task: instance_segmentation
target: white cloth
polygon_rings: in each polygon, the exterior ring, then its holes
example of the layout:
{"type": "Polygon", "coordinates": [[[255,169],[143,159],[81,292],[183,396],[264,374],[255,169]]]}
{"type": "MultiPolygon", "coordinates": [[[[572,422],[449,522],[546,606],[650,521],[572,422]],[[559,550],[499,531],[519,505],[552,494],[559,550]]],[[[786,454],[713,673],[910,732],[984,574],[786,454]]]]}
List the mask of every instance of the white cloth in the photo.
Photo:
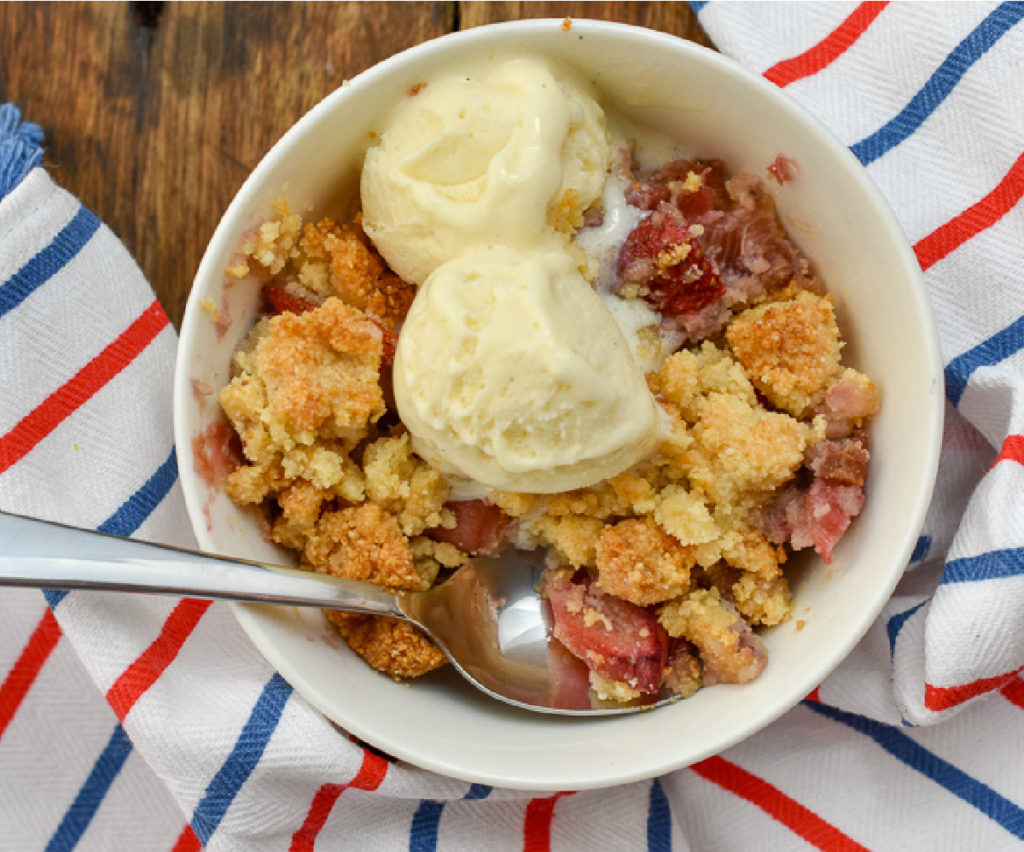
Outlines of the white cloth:
{"type": "MultiPolygon", "coordinates": [[[[941,331],[950,400],[938,486],[915,562],[872,631],[816,694],[767,729],[721,755],[660,779],[569,796],[537,797],[454,781],[378,756],[329,724],[271,670],[221,604],[76,593],[0,592],[0,849],[356,849],[360,850],[581,849],[1012,849],[1024,842],[1024,780],[1018,766],[1024,735],[1024,525],[1021,514],[1024,401],[1024,85],[1024,4],[759,4],[697,3],[701,21],[722,51],[781,84],[861,155],[918,250],[941,331]]],[[[0,509],[184,545],[193,544],[175,477],[169,403],[175,337],[136,266],[115,237],[37,168],[0,205],[0,509]]]]}

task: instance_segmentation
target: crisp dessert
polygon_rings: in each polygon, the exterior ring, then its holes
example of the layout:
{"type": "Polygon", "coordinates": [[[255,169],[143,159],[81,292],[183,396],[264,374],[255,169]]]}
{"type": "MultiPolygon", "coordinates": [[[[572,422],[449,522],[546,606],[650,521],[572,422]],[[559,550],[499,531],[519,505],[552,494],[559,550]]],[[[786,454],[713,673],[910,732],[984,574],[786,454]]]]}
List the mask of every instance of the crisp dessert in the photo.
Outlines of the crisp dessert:
{"type": "MultiPolygon", "coordinates": [[[[785,232],[759,176],[729,175],[720,161],[650,156],[669,147],[603,109],[588,85],[569,69],[537,57],[487,61],[418,86],[383,121],[361,172],[361,212],[349,221],[305,221],[281,201],[273,217],[248,234],[226,274],[261,285],[265,311],[234,356],[232,380],[220,392],[220,403],[241,443],[244,460],[226,477],[226,491],[238,504],[261,506],[270,539],[296,552],[303,567],[399,589],[427,589],[474,555],[509,548],[546,548],[551,559],[540,590],[550,605],[553,639],[587,667],[594,695],[605,701],[629,701],[666,689],[688,697],[702,685],[749,682],[763,670],[767,656],[756,629],[787,620],[794,605],[783,567],[791,551],[813,547],[825,562],[863,503],[869,453],[863,427],[880,403],[871,379],[840,361],[843,344],[832,297],[785,232]]],[[[415,627],[383,617],[329,612],[341,634],[372,667],[402,679],[442,666],[445,657],[415,627]]]]}

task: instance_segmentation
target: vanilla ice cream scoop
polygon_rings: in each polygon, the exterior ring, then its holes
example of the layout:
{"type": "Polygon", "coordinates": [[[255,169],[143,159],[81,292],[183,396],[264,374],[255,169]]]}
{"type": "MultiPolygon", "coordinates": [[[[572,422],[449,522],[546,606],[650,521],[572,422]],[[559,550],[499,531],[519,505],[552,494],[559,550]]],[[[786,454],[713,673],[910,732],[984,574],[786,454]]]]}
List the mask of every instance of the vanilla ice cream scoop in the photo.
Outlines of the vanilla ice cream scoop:
{"type": "Polygon", "coordinates": [[[566,224],[601,196],[611,153],[602,109],[570,70],[535,57],[477,63],[466,72],[433,80],[403,100],[390,115],[378,140],[366,153],[360,185],[364,229],[393,270],[410,283],[421,284],[435,268],[465,252],[492,245],[531,246],[542,240],[556,240],[556,226],[566,231],[566,224]]]}
{"type": "Polygon", "coordinates": [[[659,436],[657,405],[619,327],[566,252],[495,247],[466,254],[437,268],[419,290],[400,334],[394,368],[394,389],[400,417],[411,433],[415,450],[434,467],[500,490],[549,494],[590,485],[628,468],[655,449],[659,436]]]}

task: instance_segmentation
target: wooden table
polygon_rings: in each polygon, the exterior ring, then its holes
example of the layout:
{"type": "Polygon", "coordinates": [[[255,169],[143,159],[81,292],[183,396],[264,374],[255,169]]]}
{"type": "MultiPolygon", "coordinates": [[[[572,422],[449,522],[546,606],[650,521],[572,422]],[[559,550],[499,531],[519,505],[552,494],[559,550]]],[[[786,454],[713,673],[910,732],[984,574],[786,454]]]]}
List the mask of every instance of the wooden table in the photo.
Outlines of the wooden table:
{"type": "Polygon", "coordinates": [[[11,101],[47,132],[44,164],[59,183],[75,194],[122,238],[152,284],[173,322],[178,325],[196,267],[217,222],[248,173],[290,125],[343,81],[393,53],[448,32],[504,20],[538,17],[590,17],[642,25],[710,44],[686,3],[568,2],[424,3],[132,3],[0,3],[0,102],[11,101]]]}

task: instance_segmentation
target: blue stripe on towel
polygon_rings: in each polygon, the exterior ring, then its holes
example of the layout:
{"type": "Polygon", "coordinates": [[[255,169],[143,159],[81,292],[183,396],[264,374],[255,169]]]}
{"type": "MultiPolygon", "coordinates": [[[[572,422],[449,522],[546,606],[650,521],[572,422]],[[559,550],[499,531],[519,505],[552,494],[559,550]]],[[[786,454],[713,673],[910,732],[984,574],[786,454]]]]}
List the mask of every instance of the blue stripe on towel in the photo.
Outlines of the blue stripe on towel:
{"type": "Polygon", "coordinates": [[[257,765],[280,721],[282,713],[293,690],[280,674],[275,673],[265,686],[230,753],[207,787],[203,797],[194,809],[190,824],[199,841],[205,846],[219,826],[232,802],[257,765]]]}
{"type": "MultiPolygon", "coordinates": [[[[940,583],[972,582],[993,579],[1002,579],[1024,575],[1024,547],[987,552],[976,556],[953,560],[946,563],[940,583]]],[[[1006,507],[1007,512],[1013,511],[1012,507],[1006,507]]]]}
{"type": "Polygon", "coordinates": [[[877,131],[850,147],[852,151],[864,165],[868,165],[905,140],[938,108],[973,64],[1024,16],[1024,2],[1004,2],[993,10],[979,25],[950,52],[924,85],[914,96],[902,111],[877,131]]]}
{"type": "Polygon", "coordinates": [[[925,600],[906,610],[891,617],[887,623],[887,632],[890,648],[890,655],[894,655],[895,642],[906,621],[911,617],[929,601],[925,600]]]}
{"type": "Polygon", "coordinates": [[[1021,316],[1008,326],[950,361],[945,370],[946,396],[953,405],[958,405],[971,376],[980,367],[997,364],[1024,348],[1024,316],[1021,316]]]}
{"type": "Polygon", "coordinates": [[[933,781],[996,822],[1015,837],[1024,840],[1024,809],[1002,796],[992,788],[921,746],[897,728],[823,704],[805,700],[803,705],[814,712],[833,720],[869,737],[891,755],[933,781]]]}
{"type": "Polygon", "coordinates": [[[82,837],[115,779],[124,765],[132,749],[131,744],[122,727],[118,724],[82,786],[46,847],[47,852],[65,852],[74,848],[82,837]]]}
{"type": "Polygon", "coordinates": [[[444,802],[433,800],[422,800],[414,815],[410,829],[409,852],[436,852],[438,839],[439,824],[444,808],[444,802]]]}
{"type": "Polygon", "coordinates": [[[648,852],[671,852],[672,845],[671,838],[671,809],[669,801],[659,780],[655,778],[652,782],[649,797],[647,825],[647,846],[648,852]]]}
{"type": "Polygon", "coordinates": [[[39,252],[0,286],[0,317],[11,311],[71,261],[89,241],[100,225],[99,219],[82,205],[74,216],[43,250],[39,252]]]}
{"type": "MultiPolygon", "coordinates": [[[[437,800],[422,800],[413,817],[410,829],[409,852],[436,852],[438,840],[438,833],[440,821],[445,807],[445,803],[437,800]]],[[[491,793],[493,788],[487,785],[474,783],[462,798],[466,801],[486,799],[491,793]]]]}
{"type": "Polygon", "coordinates": [[[156,508],[168,493],[177,479],[176,451],[172,448],[167,458],[144,484],[134,493],[105,521],[98,527],[99,531],[122,536],[129,536],[134,533],[156,508]]]}
{"type": "MultiPolygon", "coordinates": [[[[152,476],[97,528],[100,531],[125,536],[129,536],[136,531],[155,509],[170,490],[177,478],[176,452],[172,449],[169,456],[157,469],[152,476]]],[[[44,597],[52,610],[68,595],[66,590],[48,590],[43,591],[44,597]]]]}

